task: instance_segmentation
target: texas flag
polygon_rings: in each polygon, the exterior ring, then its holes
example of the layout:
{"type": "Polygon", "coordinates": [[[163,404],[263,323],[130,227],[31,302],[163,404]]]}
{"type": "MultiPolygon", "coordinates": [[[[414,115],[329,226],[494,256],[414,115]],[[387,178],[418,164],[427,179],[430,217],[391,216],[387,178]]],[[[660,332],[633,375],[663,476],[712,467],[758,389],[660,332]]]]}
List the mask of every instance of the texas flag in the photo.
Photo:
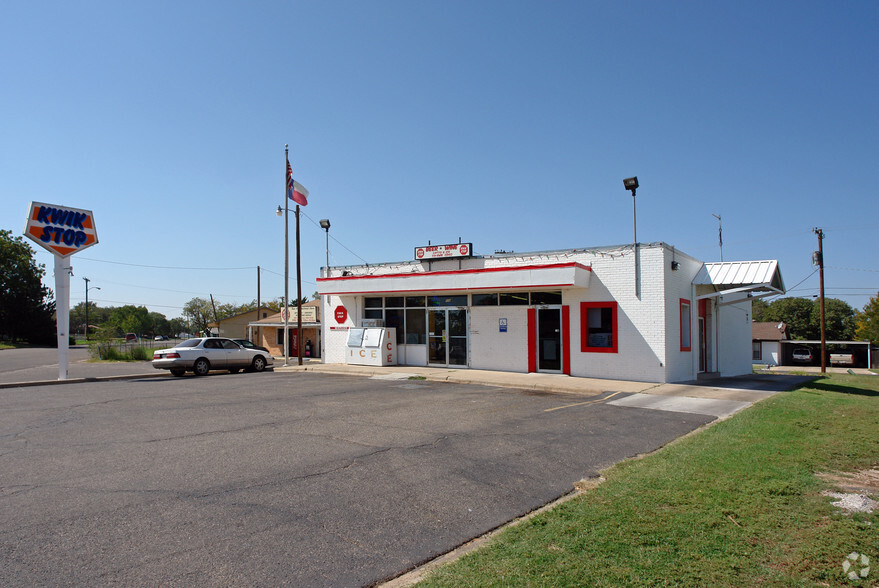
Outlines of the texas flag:
{"type": "Polygon", "coordinates": [[[287,197],[293,200],[298,204],[304,206],[308,204],[307,199],[309,193],[306,188],[292,178],[292,168],[288,160],[287,165],[287,179],[286,183],[287,189],[287,197]]]}

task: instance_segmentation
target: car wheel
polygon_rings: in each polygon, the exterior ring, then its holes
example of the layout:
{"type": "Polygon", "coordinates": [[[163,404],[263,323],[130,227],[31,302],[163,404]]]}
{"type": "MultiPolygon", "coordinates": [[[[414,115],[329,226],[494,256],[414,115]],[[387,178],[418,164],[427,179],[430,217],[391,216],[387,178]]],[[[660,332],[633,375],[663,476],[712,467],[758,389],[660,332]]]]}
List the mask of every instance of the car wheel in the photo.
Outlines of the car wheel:
{"type": "Polygon", "coordinates": [[[196,376],[203,376],[208,374],[210,370],[210,365],[207,359],[201,358],[194,363],[193,370],[196,376]]]}
{"type": "Polygon", "coordinates": [[[258,356],[253,359],[252,366],[253,371],[260,372],[264,370],[266,366],[265,358],[258,356]]]}
{"type": "Polygon", "coordinates": [[[169,371],[173,376],[177,377],[181,377],[185,374],[185,370],[181,369],[173,369],[169,371]]]}

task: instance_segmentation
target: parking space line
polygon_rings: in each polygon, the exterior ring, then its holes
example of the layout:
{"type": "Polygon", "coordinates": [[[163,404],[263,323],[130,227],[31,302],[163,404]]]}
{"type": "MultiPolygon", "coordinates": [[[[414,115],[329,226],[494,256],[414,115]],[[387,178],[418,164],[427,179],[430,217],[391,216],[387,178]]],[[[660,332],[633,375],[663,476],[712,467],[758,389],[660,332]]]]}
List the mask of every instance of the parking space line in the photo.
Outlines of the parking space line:
{"type": "Polygon", "coordinates": [[[588,401],[560,406],[548,409],[544,409],[544,412],[550,412],[563,409],[593,404],[603,402],[608,400],[624,392],[619,392],[614,392],[606,396],[588,401]]]}

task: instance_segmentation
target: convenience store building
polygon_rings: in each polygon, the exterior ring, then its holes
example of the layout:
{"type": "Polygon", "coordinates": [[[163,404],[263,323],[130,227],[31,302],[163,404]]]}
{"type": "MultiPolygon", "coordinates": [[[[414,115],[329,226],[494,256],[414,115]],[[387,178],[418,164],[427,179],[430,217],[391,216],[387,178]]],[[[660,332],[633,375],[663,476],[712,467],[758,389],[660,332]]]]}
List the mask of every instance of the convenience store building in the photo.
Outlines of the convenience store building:
{"type": "Polygon", "coordinates": [[[344,363],[348,328],[376,325],[396,328],[397,362],[402,365],[566,374],[570,376],[660,382],[688,381],[711,375],[728,376],[751,373],[751,299],[785,292],[777,260],[704,263],[661,242],[581,249],[473,256],[470,243],[416,249],[415,261],[326,268],[318,283],[324,320],[321,324],[325,363],[344,363]]]}

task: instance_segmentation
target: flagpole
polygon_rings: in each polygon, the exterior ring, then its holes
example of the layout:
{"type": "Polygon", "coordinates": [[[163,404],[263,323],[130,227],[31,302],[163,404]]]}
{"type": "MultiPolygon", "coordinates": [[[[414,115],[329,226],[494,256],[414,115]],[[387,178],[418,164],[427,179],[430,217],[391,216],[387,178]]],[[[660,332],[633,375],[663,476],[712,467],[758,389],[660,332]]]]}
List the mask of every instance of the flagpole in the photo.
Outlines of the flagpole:
{"type": "Polygon", "coordinates": [[[300,207],[298,203],[295,210],[296,222],[296,264],[297,286],[297,347],[298,365],[303,366],[303,352],[302,329],[302,302],[301,279],[300,246],[300,207]]]}
{"type": "MultiPolygon", "coordinates": [[[[288,346],[289,336],[288,332],[289,328],[288,324],[289,312],[288,306],[289,298],[289,230],[288,213],[289,209],[288,200],[288,176],[287,169],[289,168],[288,145],[285,143],[285,177],[284,200],[285,204],[284,211],[285,232],[284,253],[285,260],[284,263],[285,268],[284,285],[284,367],[288,366],[288,361],[289,353],[288,346]]],[[[298,223],[297,225],[297,236],[298,234],[298,223]]]]}

